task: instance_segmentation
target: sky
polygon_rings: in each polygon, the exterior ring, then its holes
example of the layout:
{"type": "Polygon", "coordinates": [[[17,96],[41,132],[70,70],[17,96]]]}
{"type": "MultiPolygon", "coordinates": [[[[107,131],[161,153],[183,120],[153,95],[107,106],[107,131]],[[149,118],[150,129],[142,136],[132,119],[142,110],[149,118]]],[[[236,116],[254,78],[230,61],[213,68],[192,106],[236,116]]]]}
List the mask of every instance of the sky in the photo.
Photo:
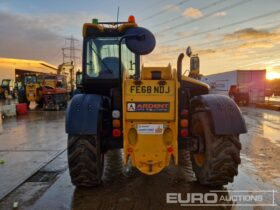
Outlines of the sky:
{"type": "MultiPolygon", "coordinates": [[[[141,0],[106,0],[100,1],[92,0],[0,0],[0,57],[43,60],[57,66],[62,63],[62,48],[69,46],[69,41],[64,40],[72,36],[78,40],[75,44],[77,57],[79,57],[78,65],[80,67],[82,42],[82,25],[86,22],[91,22],[91,18],[97,18],[101,21],[117,21],[117,8],[120,8],[119,21],[126,21],[129,15],[134,15],[139,26],[145,27],[155,34],[157,42],[155,50],[149,55],[143,57],[142,62],[148,66],[165,66],[170,63],[175,68],[176,60],[179,54],[186,51],[187,46],[191,46],[193,53],[199,55],[201,63],[201,73],[205,75],[238,69],[267,69],[267,78],[280,77],[280,0],[141,0]]],[[[189,62],[186,58],[183,63],[185,70],[189,68],[189,62]]]]}

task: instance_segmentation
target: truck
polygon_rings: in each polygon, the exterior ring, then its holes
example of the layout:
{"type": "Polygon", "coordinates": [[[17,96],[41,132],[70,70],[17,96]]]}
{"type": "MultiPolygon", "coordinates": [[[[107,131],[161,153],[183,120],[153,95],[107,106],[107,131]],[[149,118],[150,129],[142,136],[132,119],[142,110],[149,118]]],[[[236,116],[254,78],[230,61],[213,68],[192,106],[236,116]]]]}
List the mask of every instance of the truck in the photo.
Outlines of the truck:
{"type": "Polygon", "coordinates": [[[235,70],[233,71],[225,72],[204,76],[203,76],[201,80],[206,83],[211,87],[211,92],[215,94],[219,94],[226,95],[232,98],[235,102],[239,104],[246,105],[253,103],[261,103],[265,101],[266,79],[266,70],[235,70]]]}

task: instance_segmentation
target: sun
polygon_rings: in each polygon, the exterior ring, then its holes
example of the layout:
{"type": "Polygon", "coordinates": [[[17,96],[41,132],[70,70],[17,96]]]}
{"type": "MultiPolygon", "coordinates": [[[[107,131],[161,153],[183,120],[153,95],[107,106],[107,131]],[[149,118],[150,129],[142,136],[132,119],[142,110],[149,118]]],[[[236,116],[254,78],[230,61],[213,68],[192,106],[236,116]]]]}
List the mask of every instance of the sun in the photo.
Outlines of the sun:
{"type": "Polygon", "coordinates": [[[276,79],[280,79],[280,73],[279,72],[271,71],[269,72],[267,72],[266,75],[266,79],[271,80],[276,79]]]}

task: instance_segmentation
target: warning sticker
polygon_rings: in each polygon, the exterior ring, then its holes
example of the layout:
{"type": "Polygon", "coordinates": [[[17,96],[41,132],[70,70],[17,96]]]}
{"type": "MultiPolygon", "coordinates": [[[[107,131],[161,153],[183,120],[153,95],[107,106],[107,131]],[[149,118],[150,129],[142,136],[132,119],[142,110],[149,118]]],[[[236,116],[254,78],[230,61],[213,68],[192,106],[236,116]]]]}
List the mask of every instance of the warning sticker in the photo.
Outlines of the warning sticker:
{"type": "Polygon", "coordinates": [[[170,103],[168,102],[135,102],[133,103],[127,103],[127,111],[130,112],[169,112],[170,103]]]}
{"type": "Polygon", "coordinates": [[[137,125],[137,128],[138,134],[163,134],[163,124],[141,124],[137,125]]]}

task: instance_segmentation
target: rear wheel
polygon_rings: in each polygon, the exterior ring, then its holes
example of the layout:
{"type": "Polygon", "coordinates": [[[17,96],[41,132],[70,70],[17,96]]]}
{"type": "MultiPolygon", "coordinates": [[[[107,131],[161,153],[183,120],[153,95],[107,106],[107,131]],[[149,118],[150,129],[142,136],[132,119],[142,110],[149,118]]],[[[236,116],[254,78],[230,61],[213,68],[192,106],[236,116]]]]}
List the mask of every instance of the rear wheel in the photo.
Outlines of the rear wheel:
{"type": "Polygon", "coordinates": [[[74,185],[80,187],[94,187],[100,185],[103,172],[103,165],[104,161],[103,156],[101,153],[100,142],[100,138],[96,135],[89,135],[73,136],[69,135],[68,140],[68,162],[71,180],[74,185]]]}
{"type": "Polygon", "coordinates": [[[219,186],[228,184],[229,182],[233,182],[233,178],[238,174],[238,166],[241,162],[240,157],[241,144],[240,144],[238,136],[234,135],[227,135],[219,136],[214,134],[211,128],[211,123],[210,117],[207,113],[203,112],[199,112],[194,114],[192,118],[192,135],[200,139],[200,144],[201,152],[192,152],[191,155],[193,169],[200,184],[212,186],[219,186]]]}

